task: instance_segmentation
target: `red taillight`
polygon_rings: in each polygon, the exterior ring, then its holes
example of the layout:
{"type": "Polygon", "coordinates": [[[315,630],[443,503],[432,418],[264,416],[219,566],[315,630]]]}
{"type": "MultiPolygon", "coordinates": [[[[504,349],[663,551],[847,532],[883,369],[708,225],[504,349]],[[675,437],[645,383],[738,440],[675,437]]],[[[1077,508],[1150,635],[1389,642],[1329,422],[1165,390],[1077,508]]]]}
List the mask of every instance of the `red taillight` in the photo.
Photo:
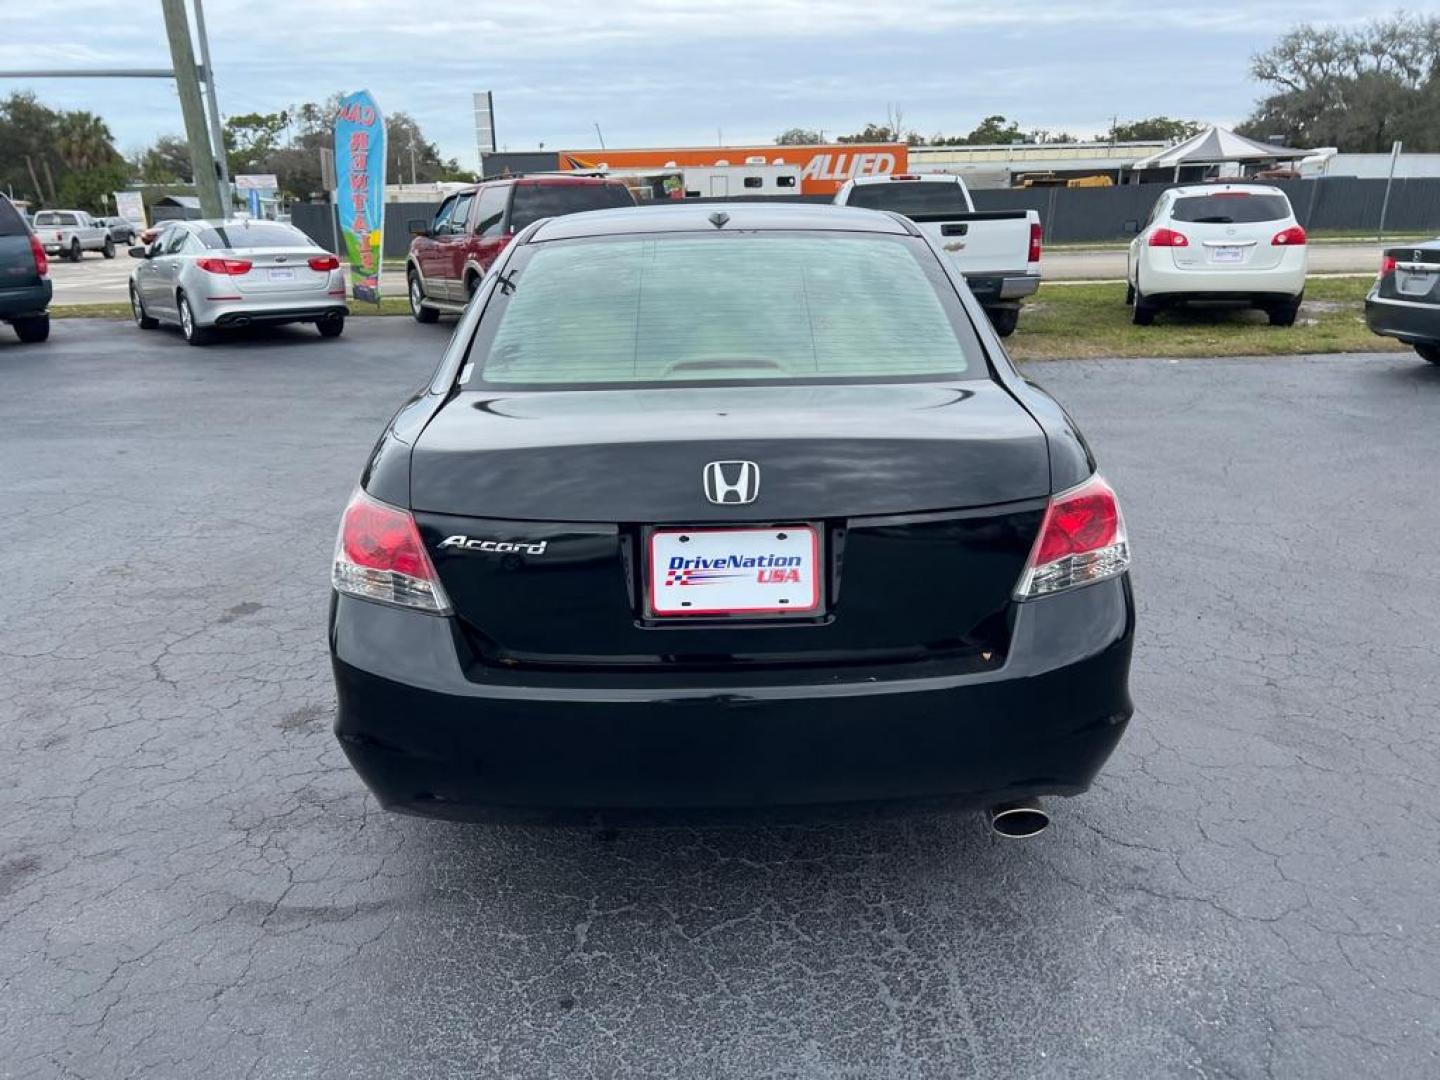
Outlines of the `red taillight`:
{"type": "Polygon", "coordinates": [[[196,264],[199,269],[213,274],[240,275],[249,273],[253,265],[251,261],[240,259],[228,259],[212,257],[197,259],[196,264]]]}
{"type": "Polygon", "coordinates": [[[1130,559],[1124,521],[1114,492],[1099,474],[1095,474],[1089,480],[1054,497],[1049,502],[1030,556],[1015,592],[1017,600],[1041,596],[1116,576],[1128,568],[1130,559]]]}
{"type": "Polygon", "coordinates": [[[1148,241],[1148,247],[1187,247],[1189,243],[1188,237],[1184,234],[1166,227],[1160,227],[1151,234],[1148,241]]]}
{"type": "Polygon", "coordinates": [[[1042,226],[1038,223],[1031,223],[1029,234],[1029,243],[1028,262],[1039,262],[1042,254],[1042,226]]]}
{"type": "Polygon", "coordinates": [[[1394,273],[1397,267],[1397,261],[1395,257],[1387,254],[1381,256],[1382,257],[1378,275],[1382,277],[1388,274],[1394,273]]]}
{"type": "Polygon", "coordinates": [[[308,260],[308,265],[312,270],[321,271],[332,271],[338,269],[340,264],[337,256],[332,254],[313,257],[308,260]]]}
{"type": "Polygon", "coordinates": [[[30,245],[36,268],[37,274],[42,277],[48,276],[48,258],[41,243],[33,233],[29,237],[30,245]]]}
{"type": "Polygon", "coordinates": [[[352,596],[443,614],[450,612],[448,599],[422,543],[415,521],[408,512],[373,499],[361,490],[356,490],[344,512],[336,545],[331,582],[337,591],[352,596]]]}
{"type": "Polygon", "coordinates": [[[1307,235],[1303,227],[1297,225],[1285,229],[1277,233],[1272,239],[1272,246],[1299,246],[1307,244],[1307,235]]]}

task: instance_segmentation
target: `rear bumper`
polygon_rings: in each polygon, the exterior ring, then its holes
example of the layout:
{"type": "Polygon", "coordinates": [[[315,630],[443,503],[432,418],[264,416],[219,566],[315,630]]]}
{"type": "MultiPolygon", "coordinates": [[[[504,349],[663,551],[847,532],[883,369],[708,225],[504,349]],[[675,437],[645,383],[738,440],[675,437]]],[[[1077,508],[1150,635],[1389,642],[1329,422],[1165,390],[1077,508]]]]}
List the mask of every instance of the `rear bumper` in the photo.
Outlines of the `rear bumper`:
{"type": "Polygon", "coordinates": [[[297,304],[292,301],[275,304],[263,304],[247,302],[232,302],[221,306],[217,304],[210,308],[208,322],[204,316],[199,318],[201,325],[212,325],[218,327],[237,327],[260,323],[278,323],[316,321],[348,314],[348,308],[341,299],[335,298],[323,303],[297,304]]]}
{"type": "Polygon", "coordinates": [[[1395,338],[1410,344],[1440,342],[1440,305],[1382,298],[1372,295],[1365,300],[1365,316],[1367,325],[1376,334],[1395,338]]]}
{"type": "Polygon", "coordinates": [[[977,806],[1036,795],[1084,792],[1119,740],[1133,711],[1127,685],[1134,617],[1128,577],[1021,605],[1006,663],[994,671],[954,675],[938,664],[906,670],[771,672],[761,674],[539,675],[521,672],[465,671],[452,621],[338,596],[331,609],[331,650],[339,703],[335,731],[353,766],[387,808],[467,820],[563,820],[601,815],[620,818],[724,817],[731,813],[905,804],[977,806]]]}
{"type": "Polygon", "coordinates": [[[1297,247],[1283,255],[1280,265],[1270,269],[1255,270],[1202,267],[1194,269],[1178,269],[1170,249],[1145,249],[1156,252],[1141,265],[1139,286],[1146,298],[1179,300],[1293,298],[1303,293],[1306,279],[1306,257],[1302,249],[1297,247]]]}
{"type": "Polygon", "coordinates": [[[47,278],[43,278],[37,285],[15,288],[0,289],[0,319],[6,320],[40,315],[44,314],[51,300],[53,292],[52,282],[47,278]]]}
{"type": "Polygon", "coordinates": [[[965,274],[966,280],[972,292],[982,305],[998,301],[1010,301],[1019,300],[1034,294],[1038,290],[1041,280],[1040,275],[1027,273],[1013,273],[1011,274],[965,274]]]}

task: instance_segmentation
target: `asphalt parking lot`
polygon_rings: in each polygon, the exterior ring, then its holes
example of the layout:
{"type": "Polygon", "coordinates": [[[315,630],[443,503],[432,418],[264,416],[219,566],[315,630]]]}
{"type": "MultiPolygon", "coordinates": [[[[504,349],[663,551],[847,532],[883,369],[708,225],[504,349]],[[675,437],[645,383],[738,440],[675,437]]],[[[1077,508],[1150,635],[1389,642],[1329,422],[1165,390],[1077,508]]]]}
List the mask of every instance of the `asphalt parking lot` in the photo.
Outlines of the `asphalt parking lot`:
{"type": "Polygon", "coordinates": [[[255,334],[204,350],[118,322],[58,321],[47,346],[20,346],[0,332],[0,512],[5,542],[0,649],[0,1077],[1239,1077],[1420,1077],[1440,1074],[1440,812],[1440,579],[1434,572],[1440,370],[1407,355],[1258,360],[1053,362],[1028,369],[1073,409],[1124,500],[1137,557],[1136,721],[1093,792],[1055,805],[1055,826],[1033,842],[997,842],[976,814],[861,823],[606,832],[468,827],[394,817],[377,809],[333,742],[324,627],[333,526],[371,443],[403,393],[427,375],[450,330],[392,318],[354,320],[337,342],[304,327],[255,334]]]}

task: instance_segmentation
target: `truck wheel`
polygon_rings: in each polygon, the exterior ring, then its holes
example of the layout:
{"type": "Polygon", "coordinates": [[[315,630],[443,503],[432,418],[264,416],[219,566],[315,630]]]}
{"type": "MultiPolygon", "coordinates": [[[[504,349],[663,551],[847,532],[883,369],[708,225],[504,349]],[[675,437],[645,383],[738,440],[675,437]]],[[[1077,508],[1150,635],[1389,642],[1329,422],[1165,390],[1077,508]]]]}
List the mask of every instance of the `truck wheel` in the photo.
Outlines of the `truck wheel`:
{"type": "Polygon", "coordinates": [[[1018,324],[1019,308],[993,308],[986,311],[987,315],[997,335],[1002,338],[1009,337],[1015,330],[1018,324]]]}
{"type": "Polygon", "coordinates": [[[72,262],[79,262],[82,256],[82,250],[78,239],[72,239],[67,255],[68,260],[72,262]]]}
{"type": "Polygon", "coordinates": [[[412,315],[418,323],[435,323],[439,317],[439,311],[424,304],[424,295],[423,286],[418,275],[412,269],[408,275],[408,295],[412,315]]]}
{"type": "Polygon", "coordinates": [[[13,328],[19,339],[23,343],[39,343],[47,340],[50,330],[50,320],[48,314],[14,319],[13,328]]]}
{"type": "Polygon", "coordinates": [[[111,259],[115,258],[116,250],[113,239],[108,236],[102,249],[102,254],[105,259],[111,259]]]}
{"type": "Polygon", "coordinates": [[[1434,343],[1415,344],[1415,350],[1420,357],[1432,364],[1440,365],[1440,344],[1434,343]]]}

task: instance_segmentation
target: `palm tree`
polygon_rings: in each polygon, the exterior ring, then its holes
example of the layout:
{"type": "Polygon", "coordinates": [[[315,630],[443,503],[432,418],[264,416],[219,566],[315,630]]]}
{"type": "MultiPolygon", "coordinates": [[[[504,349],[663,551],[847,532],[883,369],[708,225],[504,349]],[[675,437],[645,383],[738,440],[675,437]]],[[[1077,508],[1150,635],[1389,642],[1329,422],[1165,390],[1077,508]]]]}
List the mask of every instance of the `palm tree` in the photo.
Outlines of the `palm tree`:
{"type": "Polygon", "coordinates": [[[87,111],[73,111],[65,114],[57,126],[55,148],[61,159],[70,170],[83,171],[116,163],[120,157],[113,144],[113,137],[104,120],[87,111]]]}

